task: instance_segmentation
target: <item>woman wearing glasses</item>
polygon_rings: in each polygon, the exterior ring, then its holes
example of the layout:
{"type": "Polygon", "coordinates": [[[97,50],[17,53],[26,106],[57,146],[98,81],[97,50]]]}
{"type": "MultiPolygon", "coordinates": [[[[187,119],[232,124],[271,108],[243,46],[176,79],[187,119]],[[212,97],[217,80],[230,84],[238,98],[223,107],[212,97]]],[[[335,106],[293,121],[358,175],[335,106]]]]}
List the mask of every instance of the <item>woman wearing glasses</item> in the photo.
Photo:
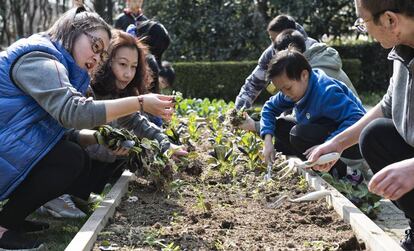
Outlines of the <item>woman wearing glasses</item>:
{"type": "Polygon", "coordinates": [[[34,249],[42,246],[40,242],[29,240],[19,233],[41,230],[47,227],[46,225],[28,221],[24,219],[43,204],[65,193],[72,194],[82,198],[88,190],[92,190],[93,182],[99,175],[99,169],[91,165],[86,152],[78,145],[62,138],[67,128],[91,128],[135,112],[140,109],[168,119],[171,115],[173,104],[170,97],[158,95],[144,95],[112,100],[95,101],[84,97],[90,81],[89,75],[106,56],[106,52],[111,36],[110,27],[95,13],[84,12],[82,7],[67,12],[45,33],[36,34],[26,39],[22,39],[13,44],[5,51],[0,54],[0,194],[0,200],[9,199],[0,212],[0,248],[11,249],[34,249]]]}
{"type": "MultiPolygon", "coordinates": [[[[362,154],[375,174],[369,184],[370,191],[392,201],[402,210],[409,221],[410,228],[406,232],[406,236],[400,243],[405,250],[414,250],[414,170],[414,106],[414,90],[413,86],[414,66],[414,0],[355,0],[356,11],[359,18],[355,24],[357,30],[368,33],[381,43],[383,48],[393,48],[388,57],[393,63],[393,73],[388,90],[379,104],[373,108],[358,122],[343,132],[317,148],[310,155],[310,161],[316,160],[322,154],[335,151],[341,152],[359,142],[362,154]]],[[[328,171],[333,163],[313,168],[323,171],[328,171]]]]}

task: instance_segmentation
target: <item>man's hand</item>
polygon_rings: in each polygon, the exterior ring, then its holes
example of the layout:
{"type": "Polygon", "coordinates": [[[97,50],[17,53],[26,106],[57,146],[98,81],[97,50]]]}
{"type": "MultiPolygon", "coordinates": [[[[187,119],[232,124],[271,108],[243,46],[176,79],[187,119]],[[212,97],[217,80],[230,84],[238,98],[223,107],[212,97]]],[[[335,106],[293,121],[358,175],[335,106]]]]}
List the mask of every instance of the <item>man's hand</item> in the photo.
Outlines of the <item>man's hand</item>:
{"type": "Polygon", "coordinates": [[[380,171],[374,175],[369,183],[368,187],[371,192],[383,197],[394,201],[399,199],[408,192],[414,188],[414,159],[409,159],[391,164],[384,168],[380,171]]]}
{"type": "MultiPolygon", "coordinates": [[[[330,140],[320,145],[314,146],[308,149],[304,152],[304,154],[310,162],[314,162],[318,160],[321,155],[329,153],[333,152],[337,152],[341,154],[343,150],[339,148],[341,147],[336,143],[332,140],[330,140]]],[[[324,172],[328,172],[336,162],[338,160],[336,160],[323,165],[316,165],[311,168],[314,170],[324,172]]]]}

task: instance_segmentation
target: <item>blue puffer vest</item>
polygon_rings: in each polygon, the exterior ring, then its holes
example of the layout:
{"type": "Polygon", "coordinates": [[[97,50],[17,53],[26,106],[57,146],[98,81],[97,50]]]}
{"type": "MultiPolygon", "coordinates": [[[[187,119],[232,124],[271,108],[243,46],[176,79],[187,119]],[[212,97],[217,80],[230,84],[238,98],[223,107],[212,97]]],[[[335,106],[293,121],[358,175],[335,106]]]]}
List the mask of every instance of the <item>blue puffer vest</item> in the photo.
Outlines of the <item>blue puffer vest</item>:
{"type": "MultiPolygon", "coordinates": [[[[26,39],[22,39],[14,43],[5,51],[0,53],[0,200],[7,198],[10,194],[26,177],[35,164],[45,156],[56,144],[62,137],[65,131],[63,127],[43,109],[38,104],[33,98],[25,93],[16,86],[11,79],[11,70],[15,62],[23,55],[33,51],[42,51],[50,54],[56,57],[60,63],[64,65],[69,74],[69,79],[72,85],[81,93],[85,93],[90,81],[87,71],[79,67],[69,53],[58,43],[51,42],[46,35],[36,34],[26,39]]],[[[40,72],[35,72],[32,74],[43,74],[40,72]]]]}

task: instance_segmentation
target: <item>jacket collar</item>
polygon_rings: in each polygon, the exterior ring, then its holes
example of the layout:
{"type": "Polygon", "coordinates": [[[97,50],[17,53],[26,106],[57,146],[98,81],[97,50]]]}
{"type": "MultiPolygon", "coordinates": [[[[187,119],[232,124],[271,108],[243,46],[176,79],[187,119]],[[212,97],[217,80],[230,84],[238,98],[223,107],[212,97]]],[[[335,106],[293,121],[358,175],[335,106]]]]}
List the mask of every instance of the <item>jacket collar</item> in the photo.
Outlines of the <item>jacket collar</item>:
{"type": "Polygon", "coordinates": [[[407,46],[403,45],[399,45],[395,47],[394,47],[389,54],[388,57],[389,60],[397,60],[401,62],[412,72],[414,71],[414,48],[407,46]]]}

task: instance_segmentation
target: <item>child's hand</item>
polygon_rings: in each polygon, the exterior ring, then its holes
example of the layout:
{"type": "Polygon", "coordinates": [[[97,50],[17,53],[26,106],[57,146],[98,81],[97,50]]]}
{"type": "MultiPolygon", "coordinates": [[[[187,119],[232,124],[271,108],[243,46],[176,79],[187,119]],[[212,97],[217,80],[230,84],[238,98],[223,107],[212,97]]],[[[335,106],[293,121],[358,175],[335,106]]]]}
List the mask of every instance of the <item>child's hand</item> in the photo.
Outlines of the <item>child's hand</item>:
{"type": "Polygon", "coordinates": [[[272,163],[275,161],[275,151],[272,140],[272,136],[270,135],[266,135],[265,138],[264,143],[263,154],[265,159],[265,163],[267,164],[272,163]]]}

